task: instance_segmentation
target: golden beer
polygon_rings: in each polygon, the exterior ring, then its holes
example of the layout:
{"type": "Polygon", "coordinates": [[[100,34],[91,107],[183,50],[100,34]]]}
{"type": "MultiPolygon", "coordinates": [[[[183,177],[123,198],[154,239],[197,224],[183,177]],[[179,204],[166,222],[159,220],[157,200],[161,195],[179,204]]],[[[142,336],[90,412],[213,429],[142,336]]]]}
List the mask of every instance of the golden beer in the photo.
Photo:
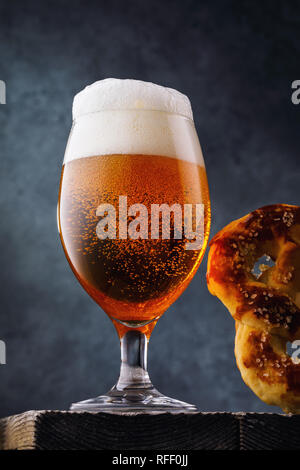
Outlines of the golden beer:
{"type": "Polygon", "coordinates": [[[74,273],[87,292],[111,317],[126,323],[143,323],[160,316],[172,304],[185,288],[195,272],[202,258],[208,238],[210,213],[208,188],[205,169],[196,164],[170,157],[143,155],[107,155],[77,159],[65,164],[63,168],[59,201],[59,219],[60,231],[64,249],[74,273]],[[170,206],[175,203],[205,204],[204,226],[205,230],[204,241],[200,250],[185,250],[185,240],[163,239],[153,240],[149,229],[149,239],[110,239],[100,240],[97,236],[96,229],[99,218],[96,214],[97,207],[103,203],[109,203],[117,207],[119,195],[127,195],[129,205],[139,202],[145,205],[150,212],[152,203],[162,204],[166,203],[170,206]]]}
{"type": "Polygon", "coordinates": [[[210,202],[204,160],[194,124],[190,100],[178,91],[153,84],[132,80],[107,79],[93,84],[76,95],[73,104],[73,123],[66,150],[59,191],[58,222],[63,249],[73,272],[84,289],[109,316],[119,334],[121,347],[121,366],[119,381],[107,394],[72,405],[72,410],[122,412],[143,411],[195,412],[195,406],[164,396],[152,386],[147,370],[147,345],[152,331],[158,319],[180,295],[194,276],[204,254],[210,229],[210,202]]]}

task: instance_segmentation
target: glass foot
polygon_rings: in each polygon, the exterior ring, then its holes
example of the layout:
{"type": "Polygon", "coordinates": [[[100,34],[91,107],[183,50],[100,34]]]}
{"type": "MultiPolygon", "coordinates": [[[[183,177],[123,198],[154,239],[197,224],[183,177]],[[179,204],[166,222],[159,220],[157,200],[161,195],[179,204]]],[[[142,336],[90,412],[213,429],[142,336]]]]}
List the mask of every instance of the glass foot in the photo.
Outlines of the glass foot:
{"type": "Polygon", "coordinates": [[[197,408],[193,405],[171,398],[165,396],[156,390],[154,387],[149,389],[139,389],[117,390],[114,386],[106,395],[102,395],[95,398],[71,404],[70,411],[107,412],[105,413],[124,414],[134,414],[138,413],[145,414],[154,414],[167,412],[175,414],[180,413],[193,413],[197,412],[197,408]]]}

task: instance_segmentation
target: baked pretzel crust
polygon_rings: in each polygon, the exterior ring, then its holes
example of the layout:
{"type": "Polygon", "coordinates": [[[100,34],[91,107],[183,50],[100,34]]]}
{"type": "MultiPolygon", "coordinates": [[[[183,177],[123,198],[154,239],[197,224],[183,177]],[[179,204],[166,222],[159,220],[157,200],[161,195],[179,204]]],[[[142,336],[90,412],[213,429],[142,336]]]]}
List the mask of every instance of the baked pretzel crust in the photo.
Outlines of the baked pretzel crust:
{"type": "Polygon", "coordinates": [[[245,382],[265,402],[281,406],[285,411],[300,412],[300,364],[294,364],[286,352],[286,342],[300,339],[300,207],[283,204],[278,204],[263,207],[231,223],[221,230],[211,241],[208,259],[207,282],[209,291],[222,301],[236,321],[236,332],[235,353],[238,366],[245,382]],[[255,263],[264,255],[270,257],[275,264],[271,267],[263,266],[261,274],[257,276],[253,270],[255,263]]]}

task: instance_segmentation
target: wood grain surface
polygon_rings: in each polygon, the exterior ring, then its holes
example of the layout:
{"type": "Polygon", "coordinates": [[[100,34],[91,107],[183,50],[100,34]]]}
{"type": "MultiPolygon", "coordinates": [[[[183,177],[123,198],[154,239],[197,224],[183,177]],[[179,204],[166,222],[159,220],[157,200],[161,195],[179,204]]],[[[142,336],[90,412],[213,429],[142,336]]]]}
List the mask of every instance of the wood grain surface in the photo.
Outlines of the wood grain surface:
{"type": "Polygon", "coordinates": [[[130,416],[80,412],[45,411],[30,411],[0,420],[0,449],[15,449],[66,450],[70,449],[125,450],[208,450],[287,449],[300,449],[300,416],[291,416],[275,414],[257,413],[198,413],[190,415],[173,415],[166,413],[155,415],[145,415],[141,414],[130,416]]]}

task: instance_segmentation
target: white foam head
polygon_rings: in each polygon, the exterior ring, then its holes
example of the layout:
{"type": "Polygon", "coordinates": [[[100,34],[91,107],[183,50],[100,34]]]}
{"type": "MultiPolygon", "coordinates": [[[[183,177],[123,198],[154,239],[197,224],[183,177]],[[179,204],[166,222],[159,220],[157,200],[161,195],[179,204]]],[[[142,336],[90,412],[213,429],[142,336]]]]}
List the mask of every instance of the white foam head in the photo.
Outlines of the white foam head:
{"type": "Polygon", "coordinates": [[[98,81],[88,86],[74,97],[73,108],[73,120],[81,116],[87,114],[101,111],[122,110],[152,110],[182,115],[193,120],[192,108],[188,97],[174,89],[161,86],[150,82],[128,79],[123,80],[110,78],[104,80],[98,81]]]}
{"type": "Polygon", "coordinates": [[[75,96],[73,104],[73,125],[66,150],[64,162],[84,157],[115,154],[134,154],[167,156],[195,162],[204,165],[200,146],[195,129],[190,101],[185,95],[173,89],[164,87],[151,83],[134,80],[122,80],[109,78],[95,83],[87,87],[75,96]]]}

